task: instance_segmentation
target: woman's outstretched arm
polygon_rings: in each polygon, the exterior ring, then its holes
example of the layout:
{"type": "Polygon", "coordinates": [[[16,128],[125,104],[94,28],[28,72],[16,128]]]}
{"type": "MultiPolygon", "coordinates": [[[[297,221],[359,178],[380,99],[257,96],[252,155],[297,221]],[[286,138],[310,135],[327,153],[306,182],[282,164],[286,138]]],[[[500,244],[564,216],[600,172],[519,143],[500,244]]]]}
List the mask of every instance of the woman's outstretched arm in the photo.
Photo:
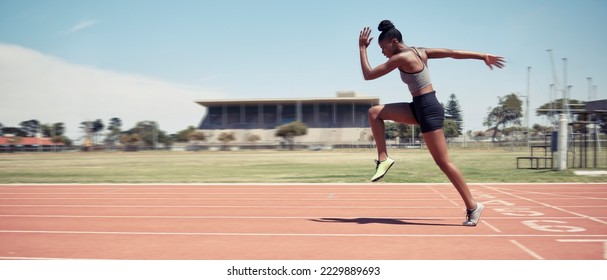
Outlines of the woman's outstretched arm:
{"type": "Polygon", "coordinates": [[[460,50],[455,50],[440,48],[427,48],[423,49],[426,53],[429,59],[440,58],[468,59],[474,59],[483,60],[491,70],[495,66],[502,69],[505,65],[505,61],[503,57],[494,55],[492,54],[476,52],[460,50]]]}

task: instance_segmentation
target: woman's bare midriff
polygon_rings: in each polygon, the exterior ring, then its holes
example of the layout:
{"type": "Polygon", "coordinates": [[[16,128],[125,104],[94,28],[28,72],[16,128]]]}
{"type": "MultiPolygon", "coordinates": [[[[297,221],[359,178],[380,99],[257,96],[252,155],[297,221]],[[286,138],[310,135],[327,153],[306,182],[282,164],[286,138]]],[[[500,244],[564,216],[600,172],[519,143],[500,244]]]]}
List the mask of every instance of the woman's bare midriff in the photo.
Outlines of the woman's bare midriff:
{"type": "Polygon", "coordinates": [[[411,93],[413,97],[415,97],[423,95],[434,91],[432,86],[431,84],[427,86],[426,86],[419,90],[415,92],[411,93]]]}

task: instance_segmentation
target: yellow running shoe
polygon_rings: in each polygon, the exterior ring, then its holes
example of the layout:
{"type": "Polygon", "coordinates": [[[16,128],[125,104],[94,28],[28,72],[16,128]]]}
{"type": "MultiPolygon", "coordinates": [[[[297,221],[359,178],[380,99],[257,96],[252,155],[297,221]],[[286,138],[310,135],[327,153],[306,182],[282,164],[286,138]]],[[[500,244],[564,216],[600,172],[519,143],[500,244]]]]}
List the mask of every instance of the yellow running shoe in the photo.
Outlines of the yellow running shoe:
{"type": "Polygon", "coordinates": [[[391,167],[395,162],[394,160],[388,157],[386,160],[382,161],[375,160],[376,166],[376,172],[374,176],[371,179],[372,182],[375,182],[383,178],[384,176],[391,167]]]}

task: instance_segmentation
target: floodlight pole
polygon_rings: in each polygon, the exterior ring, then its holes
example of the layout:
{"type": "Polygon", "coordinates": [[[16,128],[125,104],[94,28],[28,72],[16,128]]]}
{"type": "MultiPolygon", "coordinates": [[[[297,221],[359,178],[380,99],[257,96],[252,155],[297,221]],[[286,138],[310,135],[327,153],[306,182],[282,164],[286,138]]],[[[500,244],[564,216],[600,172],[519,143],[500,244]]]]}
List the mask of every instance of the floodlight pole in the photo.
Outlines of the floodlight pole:
{"type": "Polygon", "coordinates": [[[560,172],[567,169],[567,155],[568,125],[568,121],[567,114],[563,112],[560,115],[559,121],[558,138],[557,164],[557,168],[560,172]]]}
{"type": "Polygon", "coordinates": [[[514,93],[519,97],[525,97],[525,103],[526,109],[524,119],[524,124],[523,124],[525,128],[527,136],[526,137],[527,147],[530,148],[530,140],[529,136],[530,132],[529,125],[529,95],[521,95],[518,93],[514,93]]]}
{"type": "Polygon", "coordinates": [[[592,87],[592,77],[587,77],[588,83],[588,101],[589,101],[593,100],[592,87]]]}
{"type": "Polygon", "coordinates": [[[531,68],[530,66],[526,69],[528,70],[527,81],[527,87],[526,106],[526,113],[525,124],[527,132],[527,147],[530,148],[530,126],[529,128],[530,122],[530,111],[529,107],[530,91],[530,76],[531,68]]]}
{"type": "Polygon", "coordinates": [[[553,99],[553,95],[555,91],[554,88],[555,87],[554,84],[550,84],[549,87],[549,97],[550,101],[549,106],[548,122],[554,127],[556,125],[555,118],[555,108],[556,98],[553,99]]]}
{"type": "Polygon", "coordinates": [[[568,116],[569,118],[568,99],[569,87],[566,86],[567,76],[567,58],[563,58],[564,67],[563,74],[563,89],[562,112],[559,119],[558,135],[557,164],[557,168],[560,172],[567,169],[568,137],[569,133],[568,128],[568,116]]]}
{"type": "Polygon", "coordinates": [[[567,105],[567,97],[568,99],[567,92],[567,58],[562,58],[563,62],[563,99],[562,101],[563,109],[565,109],[567,105]]]}
{"type": "Polygon", "coordinates": [[[567,79],[567,58],[563,58],[563,83],[561,88],[556,73],[552,53],[552,49],[548,49],[547,51],[549,54],[552,68],[555,90],[555,100],[556,98],[556,94],[559,90],[559,87],[562,91],[563,96],[562,103],[562,108],[558,123],[557,160],[557,169],[560,171],[567,169],[567,162],[568,140],[569,131],[568,130],[568,119],[569,111],[567,101],[568,96],[567,79]]]}

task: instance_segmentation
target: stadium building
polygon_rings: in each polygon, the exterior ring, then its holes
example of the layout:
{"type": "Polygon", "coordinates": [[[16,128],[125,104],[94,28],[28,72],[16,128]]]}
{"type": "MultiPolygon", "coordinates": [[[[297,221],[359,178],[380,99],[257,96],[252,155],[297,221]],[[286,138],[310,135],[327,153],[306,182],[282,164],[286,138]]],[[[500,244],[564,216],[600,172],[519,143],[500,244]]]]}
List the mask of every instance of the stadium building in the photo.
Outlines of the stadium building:
{"type": "Polygon", "coordinates": [[[370,131],[367,113],[369,108],[379,103],[379,98],[362,96],[350,91],[338,92],[336,98],[307,98],[273,99],[229,100],[200,100],[194,101],[206,108],[206,114],[197,128],[207,135],[207,144],[218,143],[217,136],[224,132],[234,133],[236,140],[230,143],[241,145],[276,145],[281,143],[282,139],[275,136],[276,127],[295,121],[300,121],[308,126],[307,135],[298,137],[294,140],[300,144],[311,146],[354,145],[366,144],[370,143],[370,131]]]}

